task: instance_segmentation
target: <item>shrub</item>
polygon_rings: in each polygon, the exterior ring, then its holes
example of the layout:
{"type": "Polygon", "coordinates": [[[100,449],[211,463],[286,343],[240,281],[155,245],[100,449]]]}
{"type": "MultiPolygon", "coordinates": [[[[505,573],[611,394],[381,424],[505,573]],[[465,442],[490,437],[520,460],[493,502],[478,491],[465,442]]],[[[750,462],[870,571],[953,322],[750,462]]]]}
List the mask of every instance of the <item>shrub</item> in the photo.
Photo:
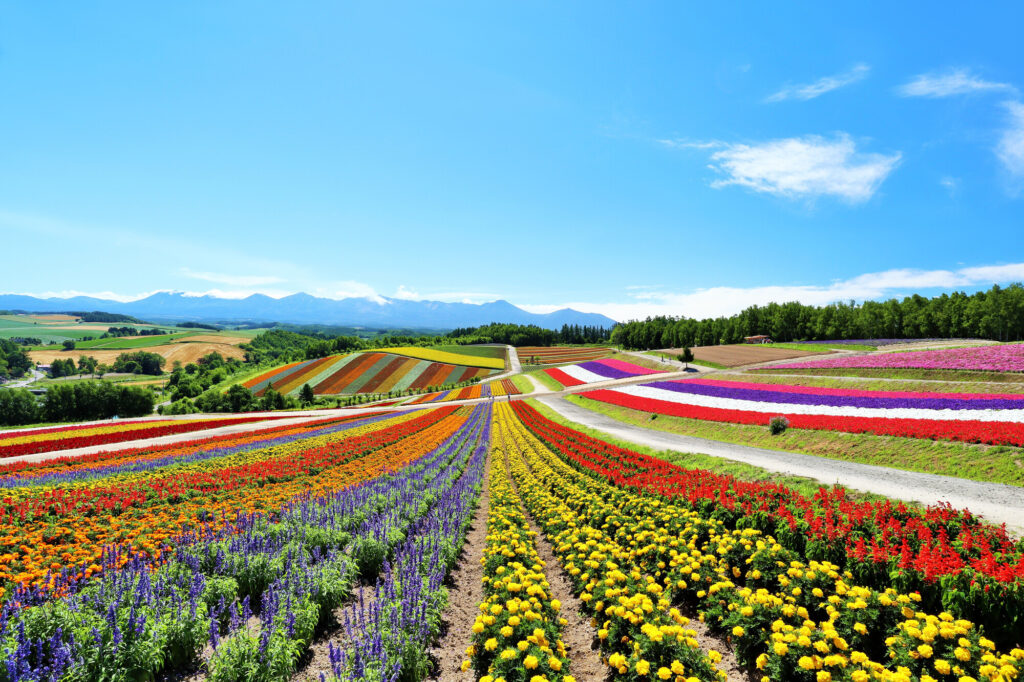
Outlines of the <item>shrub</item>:
{"type": "Polygon", "coordinates": [[[785,432],[789,426],[789,422],[787,418],[782,416],[775,416],[770,418],[768,425],[769,431],[772,435],[779,435],[785,432]]]}

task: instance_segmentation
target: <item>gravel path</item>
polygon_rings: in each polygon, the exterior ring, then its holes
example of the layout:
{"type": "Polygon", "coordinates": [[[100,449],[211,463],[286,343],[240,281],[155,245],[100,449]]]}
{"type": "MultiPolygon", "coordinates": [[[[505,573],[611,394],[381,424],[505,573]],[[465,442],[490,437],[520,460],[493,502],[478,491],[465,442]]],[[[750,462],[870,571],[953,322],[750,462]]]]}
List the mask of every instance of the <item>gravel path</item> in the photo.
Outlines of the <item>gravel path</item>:
{"type": "Polygon", "coordinates": [[[546,396],[537,399],[568,419],[624,440],[663,450],[700,453],[747,463],[775,472],[806,477],[828,484],[838,483],[848,488],[930,505],[946,501],[956,508],[965,508],[991,522],[1006,524],[1007,529],[1019,536],[1024,534],[1024,488],[1001,484],[980,482],[819,457],[727,443],[648,429],[628,424],[569,402],[560,397],[546,396]]]}

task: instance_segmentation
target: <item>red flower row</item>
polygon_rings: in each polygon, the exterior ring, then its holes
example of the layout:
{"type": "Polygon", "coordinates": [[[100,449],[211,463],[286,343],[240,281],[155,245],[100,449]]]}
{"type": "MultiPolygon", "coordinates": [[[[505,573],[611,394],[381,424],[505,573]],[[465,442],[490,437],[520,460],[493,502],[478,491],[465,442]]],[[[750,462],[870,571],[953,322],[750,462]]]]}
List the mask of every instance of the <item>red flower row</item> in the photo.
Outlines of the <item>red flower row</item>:
{"type": "MultiPolygon", "coordinates": [[[[1024,424],[1012,422],[862,417],[791,414],[780,412],[780,416],[786,416],[791,428],[837,431],[940,440],[950,440],[997,445],[1024,446],[1024,424]]],[[[613,390],[593,390],[584,394],[587,398],[632,409],[664,415],[729,423],[766,425],[767,419],[764,413],[697,406],[636,396],[613,390]]]]}
{"type": "Polygon", "coordinates": [[[962,574],[1009,583],[1024,583],[1024,543],[1014,542],[1003,528],[982,523],[968,511],[939,506],[920,511],[892,502],[857,502],[848,498],[843,488],[822,488],[811,499],[786,486],[764,482],[743,482],[731,476],[704,470],[690,470],[616,446],[548,420],[527,404],[519,401],[512,406],[521,420],[537,437],[579,469],[591,471],[613,483],[685,501],[691,506],[746,525],[754,525],[770,532],[785,531],[798,547],[813,545],[830,560],[850,568],[883,565],[879,575],[888,575],[890,570],[913,570],[922,582],[932,582],[944,575],[962,574]]]}

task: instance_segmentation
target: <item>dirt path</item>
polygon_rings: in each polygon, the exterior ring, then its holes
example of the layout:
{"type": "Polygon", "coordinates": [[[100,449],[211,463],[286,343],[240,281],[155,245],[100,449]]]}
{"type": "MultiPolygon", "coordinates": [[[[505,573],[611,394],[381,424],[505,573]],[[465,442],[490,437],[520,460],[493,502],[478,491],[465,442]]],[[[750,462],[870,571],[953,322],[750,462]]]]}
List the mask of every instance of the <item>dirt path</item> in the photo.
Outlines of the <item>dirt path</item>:
{"type": "Polygon", "coordinates": [[[947,501],[955,508],[965,508],[993,523],[1005,523],[1008,530],[1019,536],[1024,534],[1024,488],[1002,484],[988,483],[864,464],[735,444],[647,429],[622,422],[554,396],[545,396],[538,399],[568,419],[624,440],[663,450],[704,454],[747,463],[770,471],[810,478],[829,485],[837,483],[852,489],[930,505],[947,501]]]}
{"type": "MultiPolygon", "coordinates": [[[[610,670],[602,663],[599,650],[596,646],[596,631],[582,611],[582,603],[574,594],[571,583],[545,535],[526,508],[520,503],[521,510],[535,536],[534,541],[539,556],[546,568],[545,573],[549,583],[552,597],[561,601],[560,615],[568,621],[562,630],[561,638],[569,656],[569,672],[578,680],[598,681],[604,679],[610,670]]],[[[506,471],[510,485],[518,497],[518,488],[506,465],[506,471]]]]}
{"type": "Polygon", "coordinates": [[[436,663],[435,673],[429,679],[456,682],[475,682],[473,670],[462,672],[459,667],[466,657],[465,650],[472,641],[472,627],[478,612],[478,605],[484,599],[483,583],[483,568],[480,563],[486,546],[487,525],[490,506],[489,471],[491,464],[490,458],[484,469],[484,482],[477,509],[474,515],[457,565],[449,574],[446,584],[449,590],[448,605],[443,615],[442,633],[435,645],[429,649],[428,654],[436,663]]]}

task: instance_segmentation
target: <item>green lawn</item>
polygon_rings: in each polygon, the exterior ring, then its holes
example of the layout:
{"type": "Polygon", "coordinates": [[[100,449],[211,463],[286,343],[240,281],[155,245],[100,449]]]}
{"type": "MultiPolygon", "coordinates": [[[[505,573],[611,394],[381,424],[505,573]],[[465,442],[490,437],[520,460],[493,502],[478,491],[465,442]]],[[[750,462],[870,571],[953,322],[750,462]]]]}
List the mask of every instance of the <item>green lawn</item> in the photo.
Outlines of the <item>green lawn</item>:
{"type": "Polygon", "coordinates": [[[974,381],[997,382],[1024,382],[1024,373],[983,371],[897,368],[798,368],[788,369],[778,366],[767,368],[746,370],[751,373],[796,374],[819,376],[845,376],[890,379],[907,379],[967,382],[974,381]]]}
{"type": "MultiPolygon", "coordinates": [[[[667,461],[685,468],[707,470],[722,474],[728,474],[744,481],[754,482],[763,481],[785,485],[798,491],[808,497],[814,496],[822,486],[821,482],[813,479],[772,472],[762,468],[733,460],[696,453],[682,453],[674,451],[659,451],[653,448],[616,438],[605,433],[568,420],[546,405],[534,399],[529,399],[528,403],[553,421],[582,432],[593,437],[636,452],[667,461]]],[[[883,500],[888,498],[848,488],[851,498],[865,500],[883,500]]],[[[918,506],[908,502],[909,506],[918,506]]]]}
{"type": "Polygon", "coordinates": [[[724,423],[659,415],[652,421],[650,413],[612,405],[575,395],[567,397],[572,402],[623,422],[646,428],[720,441],[900,469],[1024,487],[1024,449],[1020,448],[966,443],[804,429],[790,429],[778,436],[772,436],[765,426],[724,423]]]}
{"type": "MultiPolygon", "coordinates": [[[[151,336],[146,336],[135,338],[118,337],[76,342],[76,350],[129,350],[160,346],[196,334],[193,332],[184,332],[171,334],[151,336]]],[[[33,350],[44,349],[35,346],[33,350]]]]}

